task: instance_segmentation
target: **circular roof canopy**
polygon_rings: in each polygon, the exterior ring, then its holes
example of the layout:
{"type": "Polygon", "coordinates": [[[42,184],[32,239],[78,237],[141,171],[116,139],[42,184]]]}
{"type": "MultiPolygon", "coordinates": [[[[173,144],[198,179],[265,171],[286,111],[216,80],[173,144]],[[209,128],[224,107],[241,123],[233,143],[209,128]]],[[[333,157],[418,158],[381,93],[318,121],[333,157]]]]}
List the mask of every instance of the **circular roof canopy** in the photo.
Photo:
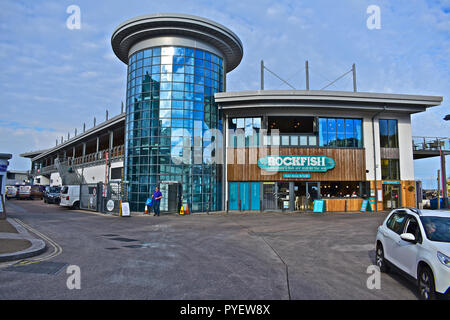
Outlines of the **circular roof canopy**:
{"type": "Polygon", "coordinates": [[[111,41],[113,50],[117,57],[126,64],[128,64],[128,56],[130,48],[135,44],[143,40],[155,37],[176,35],[189,37],[203,41],[215,47],[221,52],[226,61],[226,73],[237,67],[242,59],[243,55],[243,47],[239,38],[230,30],[222,25],[207,19],[195,16],[180,14],[152,14],[137,17],[126,21],[117,27],[112,36],[111,41]]]}

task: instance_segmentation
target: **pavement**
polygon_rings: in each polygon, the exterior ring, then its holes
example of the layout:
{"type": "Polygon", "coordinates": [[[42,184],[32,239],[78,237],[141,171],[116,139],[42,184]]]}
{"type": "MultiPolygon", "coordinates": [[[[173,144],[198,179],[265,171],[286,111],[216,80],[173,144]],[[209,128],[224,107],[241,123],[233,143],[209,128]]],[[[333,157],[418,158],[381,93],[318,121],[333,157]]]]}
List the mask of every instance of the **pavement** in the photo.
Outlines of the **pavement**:
{"type": "Polygon", "coordinates": [[[28,258],[42,254],[46,249],[46,245],[45,241],[38,239],[32,235],[20,224],[16,220],[8,217],[6,220],[0,220],[0,262],[11,261],[28,258]]]}
{"type": "Polygon", "coordinates": [[[247,213],[172,215],[119,217],[69,209],[36,201],[14,201],[10,203],[9,217],[22,223],[47,242],[49,249],[29,262],[7,266],[0,265],[0,300],[17,299],[85,299],[204,300],[235,300],[292,300],[317,299],[380,300],[417,299],[417,288],[394,272],[381,275],[381,288],[372,290],[367,287],[368,267],[376,262],[374,245],[377,228],[386,217],[386,213],[307,213],[247,213]],[[81,289],[70,289],[67,284],[73,271],[73,265],[80,269],[81,289]]]}

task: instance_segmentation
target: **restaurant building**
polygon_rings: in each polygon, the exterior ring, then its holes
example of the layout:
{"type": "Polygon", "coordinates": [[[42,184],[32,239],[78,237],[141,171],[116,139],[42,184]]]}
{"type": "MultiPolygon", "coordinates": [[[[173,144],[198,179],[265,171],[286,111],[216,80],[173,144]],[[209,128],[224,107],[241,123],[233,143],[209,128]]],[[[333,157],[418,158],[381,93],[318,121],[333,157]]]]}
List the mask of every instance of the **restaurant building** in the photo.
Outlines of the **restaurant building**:
{"type": "Polygon", "coordinates": [[[384,210],[405,206],[416,206],[416,201],[411,124],[411,114],[425,111],[427,107],[439,105],[442,97],[391,94],[305,90],[283,91],[259,90],[215,94],[215,100],[224,116],[226,159],[224,199],[228,210],[303,211],[313,210],[314,200],[324,199],[326,211],[360,211],[363,199],[370,199],[374,210],[384,210]]]}
{"type": "Polygon", "coordinates": [[[111,39],[112,48],[117,57],[127,65],[126,108],[123,113],[73,137],[51,149],[23,154],[32,159],[32,173],[51,184],[62,180],[84,183],[108,182],[112,179],[126,181],[127,197],[131,210],[143,212],[146,200],[157,185],[163,193],[162,212],[177,212],[181,204],[188,204],[191,212],[222,211],[311,211],[315,199],[325,200],[326,211],[359,211],[364,198],[370,199],[377,210],[416,205],[411,126],[411,115],[441,104],[442,97],[413,95],[313,90],[267,90],[226,92],[226,75],[240,65],[244,51],[240,38],[229,29],[211,20],[183,14],[152,14],[127,20],[116,28],[111,39]],[[78,179],[69,179],[68,171],[77,173],[78,179]]]}

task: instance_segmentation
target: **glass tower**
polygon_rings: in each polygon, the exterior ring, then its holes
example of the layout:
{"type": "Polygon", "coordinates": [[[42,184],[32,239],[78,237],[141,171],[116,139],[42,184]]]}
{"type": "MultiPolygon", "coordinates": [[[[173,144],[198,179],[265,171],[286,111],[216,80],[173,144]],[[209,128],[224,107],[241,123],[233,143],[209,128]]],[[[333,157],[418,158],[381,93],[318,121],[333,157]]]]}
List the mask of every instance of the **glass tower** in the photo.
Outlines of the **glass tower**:
{"type": "Polygon", "coordinates": [[[223,58],[205,50],[176,46],[158,46],[137,51],[129,56],[127,80],[126,161],[125,165],[126,179],[129,183],[129,200],[132,211],[143,211],[146,199],[162,181],[176,181],[180,183],[184,202],[188,201],[191,212],[212,211],[221,209],[221,187],[222,165],[211,162],[211,154],[209,146],[214,139],[214,130],[222,131],[222,125],[217,106],[214,101],[214,93],[223,91],[223,58]]]}

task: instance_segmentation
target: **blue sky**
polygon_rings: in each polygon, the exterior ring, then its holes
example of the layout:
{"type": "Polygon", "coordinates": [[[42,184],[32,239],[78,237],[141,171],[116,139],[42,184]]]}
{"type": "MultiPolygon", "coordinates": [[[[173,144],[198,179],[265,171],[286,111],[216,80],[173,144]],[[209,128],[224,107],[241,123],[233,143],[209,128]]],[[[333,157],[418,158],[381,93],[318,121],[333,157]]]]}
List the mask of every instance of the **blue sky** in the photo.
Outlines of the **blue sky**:
{"type": "MultiPolygon", "coordinates": [[[[357,67],[358,91],[433,95],[444,96],[443,105],[413,116],[413,135],[450,136],[450,122],[441,120],[449,112],[450,77],[450,0],[369,0],[268,1],[264,0],[218,1],[148,1],[140,0],[118,1],[38,1],[2,0],[0,4],[0,120],[0,152],[14,153],[10,168],[18,170],[29,170],[29,160],[20,158],[19,153],[53,146],[57,137],[73,135],[76,127],[79,133],[85,121],[88,128],[92,126],[94,117],[99,121],[104,120],[106,108],[111,116],[118,114],[125,95],[126,66],[115,57],[111,49],[110,38],[115,27],[125,20],[143,14],[166,12],[186,13],[205,17],[227,26],[239,36],[244,46],[244,57],[239,67],[228,74],[227,91],[259,89],[259,63],[262,58],[267,66],[299,89],[304,89],[304,60],[310,60],[310,89],[320,89],[350,69],[354,62],[357,67]],[[381,9],[381,30],[369,30],[365,24],[369,15],[365,12],[369,5],[378,5],[381,9]],[[73,3],[81,8],[81,30],[70,30],[65,26],[69,15],[65,10],[73,3]]],[[[430,187],[435,185],[439,158],[415,161],[415,175],[430,187]]],[[[348,75],[329,88],[331,90],[352,90],[352,78],[348,75]]],[[[265,89],[289,89],[272,76],[266,75],[265,89]]],[[[446,169],[450,176],[450,163],[446,169]]]]}

